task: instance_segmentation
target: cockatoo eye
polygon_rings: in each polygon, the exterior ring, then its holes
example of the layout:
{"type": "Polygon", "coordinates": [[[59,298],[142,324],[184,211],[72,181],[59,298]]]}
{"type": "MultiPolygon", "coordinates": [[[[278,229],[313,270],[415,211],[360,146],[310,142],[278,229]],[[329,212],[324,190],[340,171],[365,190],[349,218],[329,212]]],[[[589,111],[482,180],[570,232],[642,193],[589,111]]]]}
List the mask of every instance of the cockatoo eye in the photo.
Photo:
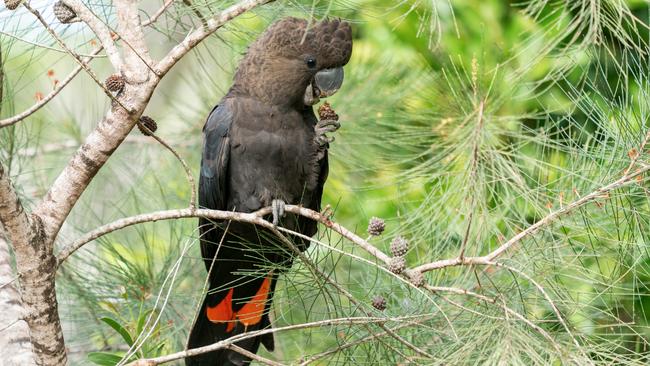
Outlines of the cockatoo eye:
{"type": "Polygon", "coordinates": [[[308,58],[307,57],[306,62],[307,66],[311,69],[315,68],[317,63],[315,58],[310,58],[312,57],[308,58]]]}

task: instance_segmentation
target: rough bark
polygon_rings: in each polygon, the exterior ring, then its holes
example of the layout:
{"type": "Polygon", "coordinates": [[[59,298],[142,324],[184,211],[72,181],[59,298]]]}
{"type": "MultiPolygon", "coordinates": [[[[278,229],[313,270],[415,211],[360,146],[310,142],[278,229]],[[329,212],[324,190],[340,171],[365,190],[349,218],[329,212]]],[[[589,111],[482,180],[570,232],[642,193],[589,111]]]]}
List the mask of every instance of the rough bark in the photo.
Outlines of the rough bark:
{"type": "Polygon", "coordinates": [[[0,351],[2,349],[3,365],[12,366],[26,366],[35,365],[29,333],[29,328],[27,324],[23,319],[23,309],[20,294],[16,287],[16,274],[12,271],[9,245],[0,232],[0,351]]]}
{"type": "Polygon", "coordinates": [[[47,245],[42,222],[37,216],[29,216],[25,211],[2,164],[0,164],[0,220],[3,224],[15,252],[16,262],[22,293],[23,313],[30,330],[30,337],[35,356],[36,363],[57,365],[64,364],[66,360],[63,339],[63,335],[59,319],[54,284],[56,260],[53,254],[52,247],[47,245]]]}

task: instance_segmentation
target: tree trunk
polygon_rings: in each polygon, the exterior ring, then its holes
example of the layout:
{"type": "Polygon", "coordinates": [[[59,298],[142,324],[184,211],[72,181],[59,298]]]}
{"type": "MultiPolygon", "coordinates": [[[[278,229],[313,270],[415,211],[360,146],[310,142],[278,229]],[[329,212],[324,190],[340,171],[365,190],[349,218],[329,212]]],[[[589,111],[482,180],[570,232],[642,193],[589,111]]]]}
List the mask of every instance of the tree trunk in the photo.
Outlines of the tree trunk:
{"type": "Polygon", "coordinates": [[[9,245],[5,239],[0,236],[0,350],[2,350],[2,364],[9,366],[28,366],[35,365],[29,333],[29,329],[27,324],[23,319],[23,309],[20,294],[16,287],[16,276],[11,267],[11,258],[9,249],[9,245]]]}

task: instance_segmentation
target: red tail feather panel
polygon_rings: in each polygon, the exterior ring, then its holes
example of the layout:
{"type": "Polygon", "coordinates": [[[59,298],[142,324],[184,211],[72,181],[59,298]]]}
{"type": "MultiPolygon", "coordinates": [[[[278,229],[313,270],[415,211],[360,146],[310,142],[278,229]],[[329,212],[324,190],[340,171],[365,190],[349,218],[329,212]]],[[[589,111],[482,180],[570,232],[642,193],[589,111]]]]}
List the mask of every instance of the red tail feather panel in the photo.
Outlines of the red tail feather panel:
{"type": "Polygon", "coordinates": [[[265,278],[257,292],[240,310],[235,313],[236,318],[247,327],[251,325],[255,325],[261,321],[264,311],[266,302],[268,298],[271,281],[271,274],[265,278]]]}
{"type": "Polygon", "coordinates": [[[234,313],[232,307],[232,298],[234,289],[231,288],[225,298],[219,303],[213,307],[206,306],[206,313],[208,320],[214,323],[221,323],[228,322],[227,328],[226,332],[231,332],[234,327],[234,313]]]}
{"type": "Polygon", "coordinates": [[[257,324],[261,321],[269,295],[272,278],[272,272],[263,280],[255,295],[251,298],[237,311],[233,311],[233,296],[234,288],[231,288],[221,302],[212,307],[206,306],[206,315],[209,321],[216,323],[227,323],[226,332],[230,333],[235,327],[237,320],[246,327],[257,324]]]}

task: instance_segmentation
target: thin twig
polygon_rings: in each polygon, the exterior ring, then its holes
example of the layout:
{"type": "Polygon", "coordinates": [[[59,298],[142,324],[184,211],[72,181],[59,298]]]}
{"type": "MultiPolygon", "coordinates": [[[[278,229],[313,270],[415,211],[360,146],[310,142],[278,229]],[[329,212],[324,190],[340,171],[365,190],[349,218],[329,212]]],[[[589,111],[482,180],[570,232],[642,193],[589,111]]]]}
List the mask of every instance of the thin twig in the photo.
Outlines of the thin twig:
{"type": "MultiPolygon", "coordinates": [[[[65,79],[58,83],[50,93],[26,110],[18,114],[8,118],[0,120],[0,128],[9,126],[19,122],[28,117],[43,107],[51,100],[76,77],[83,67],[80,65],[75,68],[65,79]]],[[[104,48],[100,46],[91,53],[91,56],[97,55],[104,48]]],[[[89,55],[81,62],[86,63],[93,59],[89,55]]]]}
{"type": "Polygon", "coordinates": [[[258,355],[240,347],[234,344],[231,344],[224,347],[224,348],[229,349],[236,352],[241,354],[249,358],[270,366],[284,366],[284,364],[273,361],[258,355]]]}
{"type": "Polygon", "coordinates": [[[196,209],[197,205],[196,199],[197,195],[196,191],[196,187],[192,172],[188,165],[185,161],[175,149],[160,137],[153,132],[142,123],[139,120],[138,123],[139,127],[145,130],[153,138],[171,152],[181,164],[185,172],[187,181],[190,188],[191,195],[190,200],[190,205],[189,205],[191,209],[196,209]]]}
{"type": "Polygon", "coordinates": [[[24,7],[28,9],[39,21],[59,44],[63,48],[71,55],[74,59],[91,77],[102,89],[109,98],[116,103],[126,111],[131,111],[127,108],[116,98],[113,95],[106,87],[103,82],[101,82],[95,74],[78,55],[69,48],[63,41],[52,29],[43,18],[38,11],[30,7],[27,2],[23,3],[24,7]]]}
{"type": "MultiPolygon", "coordinates": [[[[10,33],[0,30],[0,34],[20,41],[31,45],[36,47],[45,49],[61,53],[69,54],[66,50],[61,49],[43,44],[31,41],[10,33]]],[[[104,55],[90,54],[86,54],[76,53],[80,56],[86,58],[105,58],[108,56],[104,55]]]]}
{"type": "Polygon", "coordinates": [[[12,322],[4,327],[0,328],[0,333],[1,333],[12,327],[14,325],[20,322],[25,320],[21,318],[17,318],[19,319],[16,319],[12,322]]]}
{"type": "Polygon", "coordinates": [[[152,16],[146,21],[140,24],[144,27],[149,26],[156,22],[158,19],[168,8],[172,4],[174,0],[166,0],[161,8],[152,16]]]}
{"type": "Polygon", "coordinates": [[[20,278],[20,275],[17,275],[12,278],[12,279],[7,282],[0,285],[0,290],[1,290],[5,287],[10,285],[16,281],[20,278]]]}
{"type": "Polygon", "coordinates": [[[433,292],[449,292],[461,295],[471,296],[501,307],[506,312],[514,316],[537,331],[553,345],[559,355],[563,355],[561,349],[554,339],[542,328],[532,322],[522,315],[506,306],[505,304],[501,304],[495,299],[467,290],[459,288],[438,286],[424,285],[425,288],[433,292]]]}
{"type": "MultiPolygon", "coordinates": [[[[383,332],[370,335],[352,342],[345,343],[339,346],[323,352],[313,355],[306,359],[303,359],[299,366],[306,366],[312,363],[328,356],[334,354],[343,350],[349,348],[365,343],[384,336],[388,335],[388,332],[384,331],[383,332]]],[[[391,330],[396,331],[408,327],[413,326],[426,321],[431,320],[434,316],[425,316],[416,320],[396,326],[391,330]]]]}
{"type": "Polygon", "coordinates": [[[540,229],[553,223],[555,219],[602,197],[614,190],[625,186],[634,183],[636,177],[650,171],[650,166],[644,166],[635,172],[626,174],[615,181],[600,188],[557,210],[552,212],[543,218],[519,233],[491,252],[484,256],[476,257],[469,257],[441,260],[421,265],[412,269],[416,271],[424,272],[452,266],[462,265],[483,264],[489,263],[501,255],[510,248],[520,242],[525,238],[539,231],[540,229]]]}
{"type": "Polygon", "coordinates": [[[214,343],[210,345],[178,352],[160,357],[145,359],[140,359],[128,365],[133,366],[137,366],[142,365],[153,366],[177,360],[202,354],[225,348],[229,345],[236,343],[242,340],[257,337],[262,335],[284,331],[312,328],[335,325],[348,325],[363,324],[382,323],[388,321],[403,321],[407,319],[413,318],[413,315],[408,317],[385,318],[371,317],[353,317],[330,319],[312,322],[298,324],[274,328],[269,328],[261,330],[248,332],[236,335],[224,340],[214,343]]]}
{"type": "MultiPolygon", "coordinates": [[[[544,297],[549,304],[553,310],[558,319],[558,320],[572,340],[573,342],[581,353],[585,360],[590,360],[588,356],[585,354],[577,340],[566,323],[561,313],[551,298],[546,292],[542,286],[531,277],[522,271],[516,268],[507,265],[502,263],[492,262],[487,265],[491,265],[501,267],[518,274],[533,284],[544,297]]],[[[588,363],[593,364],[592,361],[588,363]]]]}
{"type": "MultiPolygon", "coordinates": [[[[84,4],[79,0],[63,0],[64,4],[72,9],[76,15],[80,19],[90,28],[97,37],[103,47],[105,48],[108,58],[115,69],[119,72],[121,72],[124,63],[108,27],[84,4]]],[[[67,47],[63,47],[66,51],[71,52],[67,47]]]]}
{"type": "MultiPolygon", "coordinates": [[[[270,230],[288,246],[301,261],[307,265],[314,275],[324,280],[334,287],[362,312],[368,316],[372,316],[355,297],[329,276],[311,262],[295,245],[279,231],[277,229],[275,225],[272,225],[270,230]]],[[[383,323],[379,323],[378,326],[383,329],[392,337],[396,340],[420,355],[430,359],[435,358],[425,351],[403,338],[389,328],[383,323]]],[[[372,332],[372,329],[368,328],[368,331],[372,332]]],[[[285,207],[285,212],[287,211],[285,207]]]]}
{"type": "Polygon", "coordinates": [[[215,16],[208,20],[206,26],[196,30],[187,35],[184,40],[174,47],[157,65],[158,75],[164,75],[186,54],[203,40],[220,28],[229,21],[238,16],[249,11],[258,6],[274,1],[275,0],[243,0],[225,9],[215,16]]]}

